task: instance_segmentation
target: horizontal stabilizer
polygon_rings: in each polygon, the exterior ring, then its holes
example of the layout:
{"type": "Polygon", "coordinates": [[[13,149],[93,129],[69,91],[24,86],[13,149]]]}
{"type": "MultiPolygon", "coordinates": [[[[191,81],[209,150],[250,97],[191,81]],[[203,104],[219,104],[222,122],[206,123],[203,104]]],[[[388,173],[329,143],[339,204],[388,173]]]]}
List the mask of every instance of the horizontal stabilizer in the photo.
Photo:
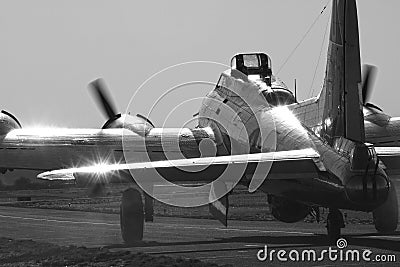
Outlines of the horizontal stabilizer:
{"type": "Polygon", "coordinates": [[[382,157],[391,156],[400,156],[400,147],[374,147],[375,150],[378,156],[382,157]]]}
{"type": "Polygon", "coordinates": [[[394,175],[400,175],[400,147],[376,147],[374,148],[379,159],[383,162],[386,173],[391,176],[394,175]]]}

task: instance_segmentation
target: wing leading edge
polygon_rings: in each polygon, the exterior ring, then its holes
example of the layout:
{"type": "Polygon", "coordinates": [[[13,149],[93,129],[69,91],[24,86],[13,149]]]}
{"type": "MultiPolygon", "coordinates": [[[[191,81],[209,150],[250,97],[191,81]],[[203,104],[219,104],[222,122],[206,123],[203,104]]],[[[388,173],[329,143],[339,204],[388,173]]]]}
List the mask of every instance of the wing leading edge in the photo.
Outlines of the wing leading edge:
{"type": "Polygon", "coordinates": [[[222,172],[226,178],[225,182],[232,181],[231,175],[238,177],[237,181],[245,175],[253,175],[257,173],[263,175],[263,179],[287,179],[310,178],[318,177],[318,170],[315,163],[319,158],[319,154],[314,150],[308,147],[308,149],[237,155],[197,158],[172,160],[148,162],[143,162],[119,164],[90,166],[55,170],[42,173],[37,176],[39,179],[54,180],[69,180],[78,175],[102,175],[106,176],[110,173],[129,170],[135,178],[136,181],[139,175],[142,182],[148,182],[157,184],[158,180],[154,176],[154,170],[168,178],[168,182],[191,181],[203,181],[210,182],[218,178],[222,172]]]}

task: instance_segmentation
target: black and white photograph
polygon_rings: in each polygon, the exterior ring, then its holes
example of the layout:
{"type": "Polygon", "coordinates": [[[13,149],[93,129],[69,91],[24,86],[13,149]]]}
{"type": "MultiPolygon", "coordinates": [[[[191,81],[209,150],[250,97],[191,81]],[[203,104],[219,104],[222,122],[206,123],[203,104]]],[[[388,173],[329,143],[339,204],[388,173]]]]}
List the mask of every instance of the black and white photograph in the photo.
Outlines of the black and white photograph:
{"type": "Polygon", "coordinates": [[[398,266],[400,262],[400,134],[399,81],[400,2],[395,0],[323,0],[185,1],[73,0],[0,0],[0,266],[172,266],[176,267],[239,266],[398,266]]]}

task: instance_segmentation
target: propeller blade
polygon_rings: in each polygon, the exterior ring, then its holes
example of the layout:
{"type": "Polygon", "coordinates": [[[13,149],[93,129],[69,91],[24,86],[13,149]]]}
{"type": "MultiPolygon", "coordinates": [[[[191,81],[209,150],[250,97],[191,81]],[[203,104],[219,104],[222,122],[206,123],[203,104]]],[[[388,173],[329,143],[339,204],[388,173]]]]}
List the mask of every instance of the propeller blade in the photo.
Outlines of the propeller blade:
{"type": "Polygon", "coordinates": [[[100,107],[100,108],[108,119],[112,119],[113,118],[117,115],[115,107],[112,102],[110,96],[106,93],[109,91],[103,79],[99,78],[89,83],[89,87],[91,88],[97,103],[100,107]]]}
{"type": "Polygon", "coordinates": [[[364,64],[363,67],[363,71],[362,75],[363,79],[362,84],[362,97],[363,105],[365,105],[369,100],[372,92],[373,82],[374,82],[377,70],[376,66],[364,64]]]}

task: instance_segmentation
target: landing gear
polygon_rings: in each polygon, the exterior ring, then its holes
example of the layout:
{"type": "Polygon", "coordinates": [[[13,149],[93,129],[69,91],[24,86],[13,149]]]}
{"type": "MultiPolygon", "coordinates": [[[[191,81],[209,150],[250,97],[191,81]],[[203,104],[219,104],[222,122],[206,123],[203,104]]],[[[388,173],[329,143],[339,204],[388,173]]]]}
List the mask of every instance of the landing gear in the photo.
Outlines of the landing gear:
{"type": "Polygon", "coordinates": [[[329,213],[327,217],[327,226],[326,224],[329,239],[336,241],[340,236],[341,228],[345,227],[342,213],[337,209],[329,209],[329,213]]]}
{"type": "Polygon", "coordinates": [[[145,222],[153,222],[154,220],[154,200],[150,195],[145,192],[143,192],[144,194],[144,201],[145,199],[144,206],[145,212],[144,214],[145,218],[145,222]]]}
{"type": "Polygon", "coordinates": [[[380,233],[392,233],[396,230],[398,222],[398,203],[396,190],[394,185],[392,181],[390,184],[388,197],[384,204],[379,207],[373,211],[373,219],[376,230],[380,233]]]}
{"type": "Polygon", "coordinates": [[[129,244],[137,242],[143,240],[144,219],[143,204],[141,194],[138,190],[133,188],[129,188],[123,192],[122,198],[122,202],[120,206],[120,221],[121,231],[122,237],[125,243],[129,244]]]}

